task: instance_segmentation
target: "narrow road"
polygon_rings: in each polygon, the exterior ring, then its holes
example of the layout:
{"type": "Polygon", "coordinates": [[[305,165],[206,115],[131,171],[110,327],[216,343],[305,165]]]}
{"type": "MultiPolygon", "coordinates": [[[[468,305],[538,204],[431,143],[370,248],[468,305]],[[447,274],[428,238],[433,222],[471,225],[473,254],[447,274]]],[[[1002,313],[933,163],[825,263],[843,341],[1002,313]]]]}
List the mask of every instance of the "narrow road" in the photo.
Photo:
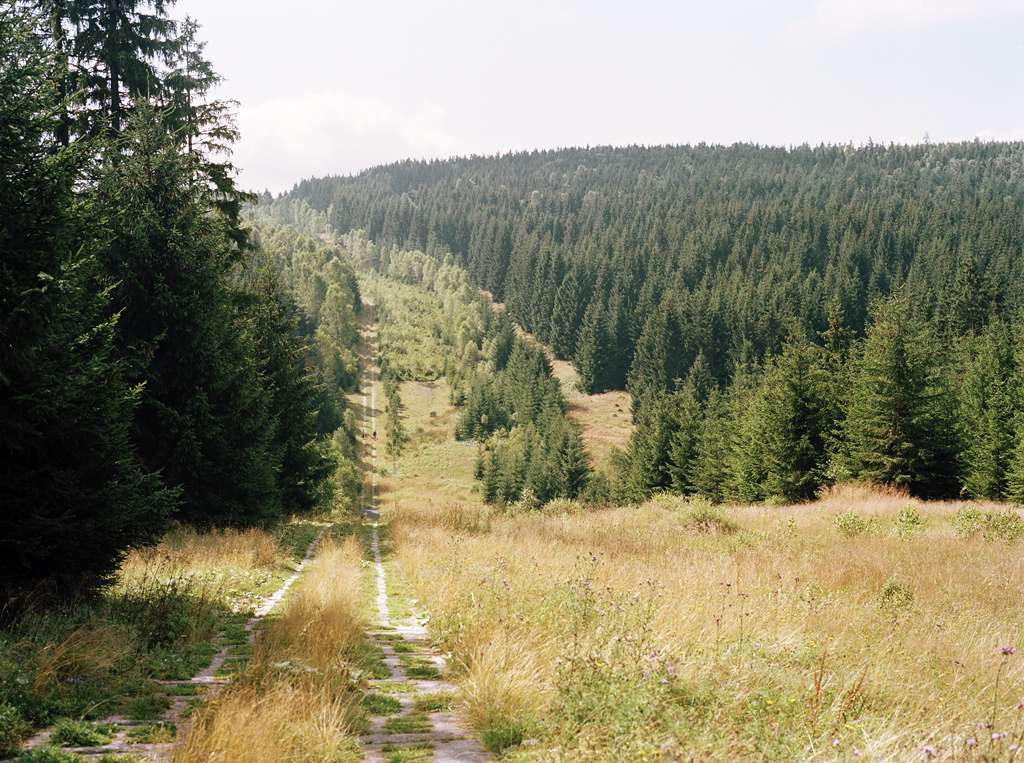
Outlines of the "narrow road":
{"type": "Polygon", "coordinates": [[[375,695],[392,698],[392,702],[378,706],[389,711],[372,716],[369,731],[362,739],[366,761],[413,763],[432,760],[436,763],[481,763],[492,759],[454,713],[456,687],[443,679],[446,661],[431,648],[423,622],[414,616],[394,624],[390,612],[386,569],[381,550],[381,526],[378,505],[377,429],[376,397],[379,367],[374,326],[367,333],[367,366],[363,382],[369,384],[369,390],[363,389],[363,443],[369,450],[368,468],[371,472],[368,497],[364,494],[361,505],[361,514],[372,523],[370,541],[375,579],[377,620],[375,628],[367,636],[381,651],[390,676],[370,682],[375,695]]]}

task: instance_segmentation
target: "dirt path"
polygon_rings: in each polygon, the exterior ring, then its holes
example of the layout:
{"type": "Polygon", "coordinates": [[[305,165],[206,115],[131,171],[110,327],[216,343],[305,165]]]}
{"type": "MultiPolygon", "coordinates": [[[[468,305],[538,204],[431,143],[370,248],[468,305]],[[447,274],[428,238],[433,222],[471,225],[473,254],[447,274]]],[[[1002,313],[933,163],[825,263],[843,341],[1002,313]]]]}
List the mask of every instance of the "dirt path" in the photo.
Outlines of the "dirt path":
{"type": "Polygon", "coordinates": [[[369,446],[367,464],[371,473],[368,499],[364,494],[362,515],[372,523],[370,531],[370,549],[372,554],[377,625],[367,636],[382,652],[390,677],[372,681],[372,708],[377,710],[362,741],[367,761],[385,761],[389,763],[418,763],[423,760],[441,763],[474,763],[492,759],[453,712],[456,687],[443,679],[446,661],[431,648],[423,622],[414,616],[393,620],[389,600],[387,570],[383,559],[378,497],[377,438],[367,433],[377,433],[376,400],[379,367],[376,361],[375,333],[372,328],[366,337],[370,348],[366,375],[369,391],[363,391],[363,442],[369,446]]]}

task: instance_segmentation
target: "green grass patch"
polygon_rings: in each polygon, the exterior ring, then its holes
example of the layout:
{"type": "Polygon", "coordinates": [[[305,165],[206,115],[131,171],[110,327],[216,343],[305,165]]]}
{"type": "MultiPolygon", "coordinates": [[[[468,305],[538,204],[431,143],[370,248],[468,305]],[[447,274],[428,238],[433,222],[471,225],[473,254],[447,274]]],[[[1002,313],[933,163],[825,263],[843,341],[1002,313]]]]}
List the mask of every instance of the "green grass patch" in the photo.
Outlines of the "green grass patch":
{"type": "Polygon", "coordinates": [[[432,759],[433,755],[433,745],[421,744],[423,745],[397,746],[386,746],[381,750],[385,753],[387,763],[423,763],[432,759]]]}
{"type": "Polygon", "coordinates": [[[401,712],[401,705],[400,701],[391,695],[379,693],[369,693],[364,696],[361,703],[364,708],[369,712],[375,715],[392,715],[401,712]]]}
{"type": "Polygon", "coordinates": [[[159,744],[172,742],[175,739],[177,732],[175,725],[168,723],[146,724],[128,730],[127,737],[130,743],[137,744],[159,744]]]}
{"type": "Polygon", "coordinates": [[[432,725],[430,719],[425,713],[415,712],[409,714],[400,716],[389,717],[384,724],[383,729],[385,733],[399,734],[428,733],[432,730],[432,725]]]}
{"type": "Polygon", "coordinates": [[[80,763],[86,759],[81,756],[52,746],[46,746],[23,752],[16,760],[20,763],[80,763]]]}
{"type": "Polygon", "coordinates": [[[504,722],[489,726],[481,731],[481,738],[486,749],[495,754],[500,754],[510,748],[521,744],[523,737],[523,730],[513,722],[504,722]]]}
{"type": "Polygon", "coordinates": [[[433,662],[424,657],[416,655],[400,655],[400,661],[407,676],[412,679],[427,680],[438,680],[442,675],[433,662]]]}
{"type": "Polygon", "coordinates": [[[425,694],[420,696],[415,699],[414,706],[417,711],[429,713],[438,712],[450,712],[454,709],[456,699],[455,695],[449,692],[436,692],[438,693],[425,694]]]}
{"type": "Polygon", "coordinates": [[[62,747],[92,747],[110,744],[117,729],[116,725],[91,723],[86,721],[67,719],[59,719],[56,724],[50,738],[53,743],[62,747]]]}

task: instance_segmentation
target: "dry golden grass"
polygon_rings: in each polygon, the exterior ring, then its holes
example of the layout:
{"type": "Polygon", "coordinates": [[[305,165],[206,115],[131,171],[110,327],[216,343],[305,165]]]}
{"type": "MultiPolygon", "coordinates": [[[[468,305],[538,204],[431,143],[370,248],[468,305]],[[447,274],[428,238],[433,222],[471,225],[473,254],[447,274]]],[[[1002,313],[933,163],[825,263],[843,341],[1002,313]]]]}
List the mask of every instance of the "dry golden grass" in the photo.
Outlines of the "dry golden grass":
{"type": "Polygon", "coordinates": [[[205,761],[271,763],[282,761],[308,762],[361,760],[357,737],[362,719],[355,666],[356,653],[363,641],[363,626],[358,613],[359,573],[362,557],[358,543],[351,538],[341,544],[326,539],[287,602],[283,615],[270,621],[258,635],[251,662],[240,680],[198,711],[192,730],[174,753],[175,762],[205,761]]]}
{"type": "Polygon", "coordinates": [[[608,466],[608,459],[613,448],[625,448],[633,431],[631,412],[632,401],[630,395],[623,391],[613,391],[592,395],[588,395],[580,391],[578,385],[579,376],[569,361],[552,360],[553,375],[560,381],[567,404],[567,413],[569,417],[579,423],[584,443],[595,467],[601,470],[608,466]]]}
{"type": "MultiPolygon", "coordinates": [[[[405,408],[403,423],[410,439],[403,455],[398,461],[398,472],[394,472],[395,463],[380,446],[380,464],[386,471],[379,484],[380,505],[384,509],[409,505],[439,509],[453,502],[483,506],[476,491],[473,469],[478,446],[471,442],[455,442],[451,435],[458,415],[449,403],[449,386],[443,379],[435,382],[402,382],[400,389],[401,398],[405,408]]],[[[378,414],[378,441],[383,438],[383,418],[378,414]]]]}
{"type": "MultiPolygon", "coordinates": [[[[817,503],[791,507],[730,507],[719,512],[666,496],[639,507],[580,514],[489,517],[490,532],[470,531],[445,513],[398,512],[392,527],[402,573],[432,616],[433,626],[463,669],[464,701],[470,717],[482,730],[499,718],[518,724],[555,758],[617,760],[673,749],[684,757],[824,758],[842,754],[919,758],[927,746],[946,756],[967,755],[972,737],[988,745],[990,734],[1020,730],[1024,674],[1021,655],[1001,655],[1003,645],[1021,645],[1021,596],[1024,568],[1018,545],[958,537],[949,521],[960,503],[923,504],[897,495],[844,486],[817,503]],[[836,530],[835,515],[852,511],[875,519],[875,531],[851,538],[836,530]],[[902,536],[894,531],[894,516],[914,504],[924,519],[924,529],[902,536]],[[648,685],[654,675],[670,689],[648,685]]],[[[993,757],[1009,756],[1007,739],[995,743],[993,757]]]]}
{"type": "Polygon", "coordinates": [[[274,536],[260,529],[226,529],[201,532],[189,527],[181,527],[169,533],[157,546],[134,550],[124,562],[123,573],[130,576],[135,567],[158,563],[199,572],[231,569],[248,570],[272,568],[287,561],[287,554],[274,536]]]}

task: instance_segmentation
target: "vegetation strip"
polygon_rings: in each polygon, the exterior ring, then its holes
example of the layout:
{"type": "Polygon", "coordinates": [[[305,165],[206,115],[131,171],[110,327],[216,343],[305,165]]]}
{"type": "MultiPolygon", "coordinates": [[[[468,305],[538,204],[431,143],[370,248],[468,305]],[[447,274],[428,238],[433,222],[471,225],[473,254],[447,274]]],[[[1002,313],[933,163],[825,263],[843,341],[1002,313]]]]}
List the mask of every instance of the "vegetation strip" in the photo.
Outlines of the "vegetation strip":
{"type": "MultiPolygon", "coordinates": [[[[369,395],[364,391],[363,435],[369,449],[370,487],[368,503],[364,498],[362,513],[370,521],[369,546],[372,555],[377,628],[366,635],[379,652],[388,672],[387,685],[394,693],[368,694],[363,705],[374,714],[368,732],[362,739],[367,761],[391,762],[433,760],[442,763],[472,763],[490,759],[481,746],[469,736],[450,710],[450,696],[455,687],[440,680],[445,661],[430,650],[424,625],[414,618],[395,624],[389,604],[387,574],[382,552],[380,517],[378,506],[376,387],[378,365],[371,363],[365,372],[370,385],[369,395]]],[[[377,690],[385,691],[384,682],[378,681],[377,690]]],[[[372,358],[375,346],[368,335],[372,358]]]]}

